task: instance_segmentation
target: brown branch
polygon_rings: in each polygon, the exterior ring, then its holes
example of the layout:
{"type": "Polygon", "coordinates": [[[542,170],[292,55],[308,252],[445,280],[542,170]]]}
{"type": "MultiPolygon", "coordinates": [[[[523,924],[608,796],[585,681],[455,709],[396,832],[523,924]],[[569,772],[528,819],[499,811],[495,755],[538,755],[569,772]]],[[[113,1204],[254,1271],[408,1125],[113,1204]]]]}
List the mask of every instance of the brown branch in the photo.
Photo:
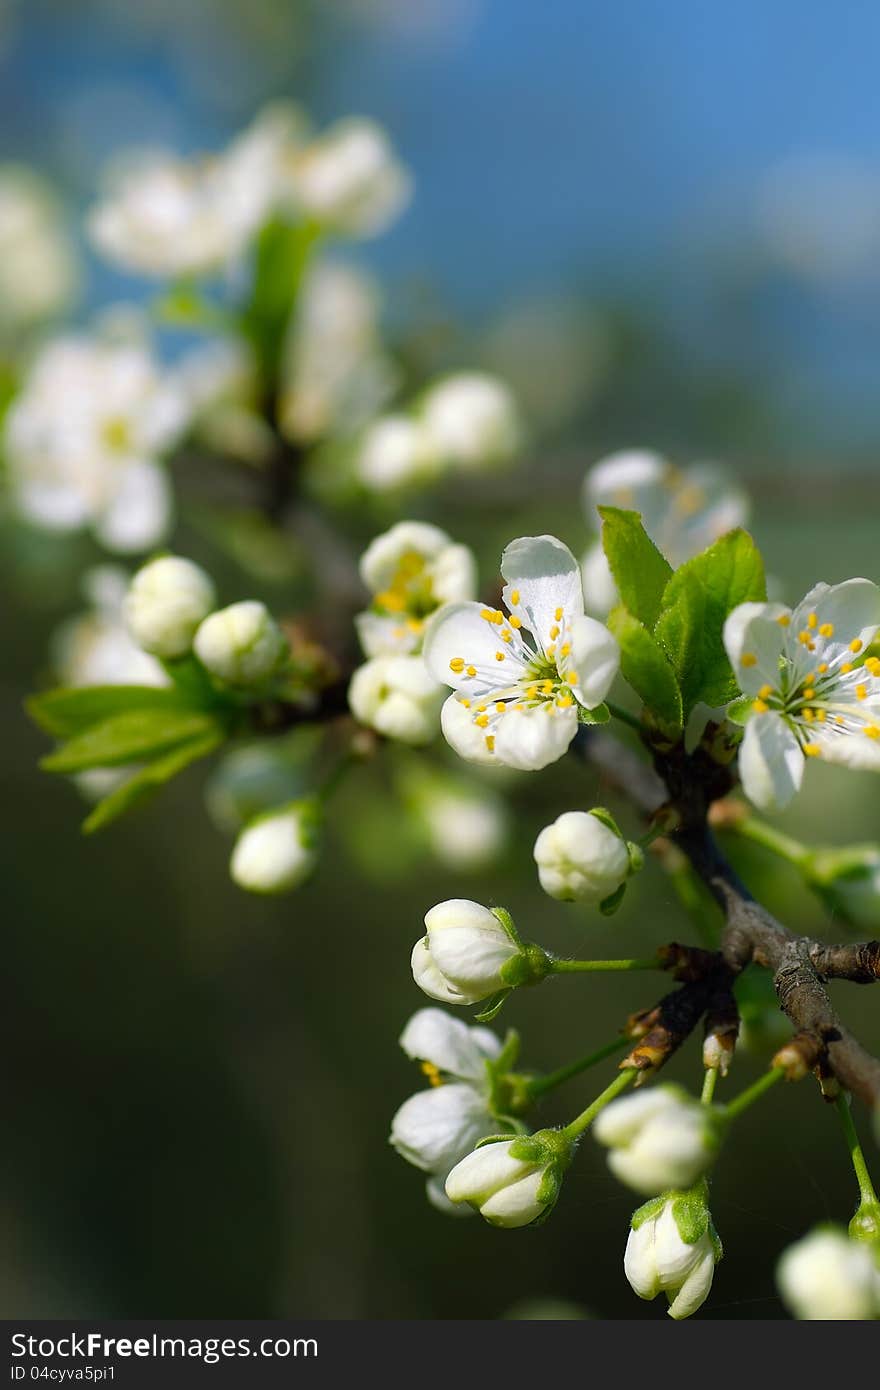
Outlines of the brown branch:
{"type": "Polygon", "coordinates": [[[753,960],[771,970],[780,1006],[798,1033],[813,1038],[829,1071],[843,1087],[857,1095],[870,1106],[880,1105],[880,1061],[869,1054],[845,1027],[832,1004],[826,985],[827,978],[844,978],[861,984],[880,979],[880,943],[829,946],[790,932],[754,899],[725,857],[706,824],[710,803],[730,790],[733,778],[728,768],[715,764],[701,751],[688,758],[681,747],[656,753],[654,772],[606,733],[591,733],[580,741],[585,755],[650,818],[664,802],[663,790],[681,818],[681,826],[671,835],[726,915],[720,953],[727,971],[734,976],[753,960]]]}

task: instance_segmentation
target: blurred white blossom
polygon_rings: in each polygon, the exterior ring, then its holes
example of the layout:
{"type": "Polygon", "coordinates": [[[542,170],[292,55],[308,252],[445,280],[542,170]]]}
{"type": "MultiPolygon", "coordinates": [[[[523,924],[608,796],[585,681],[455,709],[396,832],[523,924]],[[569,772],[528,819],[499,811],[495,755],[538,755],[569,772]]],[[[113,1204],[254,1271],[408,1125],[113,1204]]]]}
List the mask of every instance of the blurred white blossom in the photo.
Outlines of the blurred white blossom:
{"type": "Polygon", "coordinates": [[[373,539],[360,559],[360,576],[372,595],[371,607],[355,619],[362,647],[368,656],[420,650],[426,618],[444,603],[472,599],[477,589],[476,561],[469,548],[454,542],[445,531],[429,523],[403,520],[373,539]]]}
{"type": "Polygon", "coordinates": [[[104,546],[119,552],[142,551],[160,541],[171,523],[172,495],[161,458],[180,438],[189,418],[185,398],[142,344],[115,343],[85,336],[69,336],[52,341],[38,354],[5,421],[5,442],[12,489],[20,512],[35,524],[50,530],[75,530],[89,523],[104,546]]]}
{"type": "Polygon", "coordinates": [[[78,284],[78,266],[72,245],[63,228],[59,210],[50,187],[37,175],[18,165],[0,165],[0,332],[6,334],[59,315],[70,306],[78,284]]]}
{"type": "Polygon", "coordinates": [[[114,565],[102,565],[91,569],[84,575],[83,588],[89,607],[86,611],[66,621],[53,635],[51,643],[51,662],[62,685],[79,686],[124,684],[164,686],[170,682],[159,662],[140,648],[132,639],[124,617],[123,606],[131,578],[126,571],[114,565]]]}

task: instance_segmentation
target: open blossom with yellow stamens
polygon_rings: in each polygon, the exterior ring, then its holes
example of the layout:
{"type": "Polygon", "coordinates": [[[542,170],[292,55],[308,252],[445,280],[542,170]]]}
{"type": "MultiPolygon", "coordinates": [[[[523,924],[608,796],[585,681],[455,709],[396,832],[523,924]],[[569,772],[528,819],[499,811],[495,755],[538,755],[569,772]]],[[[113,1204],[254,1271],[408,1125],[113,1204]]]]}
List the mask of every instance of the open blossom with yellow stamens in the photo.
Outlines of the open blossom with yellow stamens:
{"type": "Polygon", "coordinates": [[[539,770],[564,754],[576,733],[579,709],[592,710],[603,701],[619,668],[619,645],[603,624],[585,615],[579,568],[569,549],[553,536],[517,538],[503,552],[501,570],[506,583],[502,595],[506,611],[473,603],[450,603],[429,620],[424,641],[424,659],[433,677],[451,686],[454,692],[442,709],[442,728],[448,742],[463,757],[472,762],[499,763],[524,770],[539,770]]]}
{"type": "Polygon", "coordinates": [[[880,625],[880,589],[869,580],[857,578],[835,586],[817,584],[794,611],[775,603],[747,603],[735,608],[726,621],[723,641],[743,692],[753,699],[739,759],[740,776],[747,797],[762,810],[786,806],[800,787],[806,758],[815,757],[857,768],[880,770],[880,659],[865,654],[880,625]]]}
{"type": "Polygon", "coordinates": [[[360,561],[360,577],[373,596],[370,609],[356,617],[358,635],[366,655],[371,657],[388,653],[411,653],[420,650],[427,618],[444,603],[471,599],[476,591],[476,564],[472,553],[466,546],[454,543],[445,531],[428,523],[405,521],[397,524],[371,542],[360,561]]]}

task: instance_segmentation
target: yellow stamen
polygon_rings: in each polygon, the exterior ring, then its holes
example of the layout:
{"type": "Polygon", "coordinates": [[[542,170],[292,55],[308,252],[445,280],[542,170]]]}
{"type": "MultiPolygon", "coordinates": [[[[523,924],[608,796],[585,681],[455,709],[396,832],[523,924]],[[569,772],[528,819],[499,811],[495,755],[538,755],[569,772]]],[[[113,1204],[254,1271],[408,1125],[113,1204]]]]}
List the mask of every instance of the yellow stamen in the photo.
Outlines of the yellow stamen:
{"type": "Polygon", "coordinates": [[[486,736],[485,741],[487,749],[490,753],[494,752],[495,743],[495,739],[493,735],[488,735],[490,736],[486,736]]]}
{"type": "Polygon", "coordinates": [[[813,743],[808,743],[803,745],[803,752],[810,757],[817,757],[821,755],[821,748],[819,744],[813,743]]]}
{"type": "Polygon", "coordinates": [[[554,618],[557,623],[562,621],[564,611],[562,607],[557,607],[554,614],[554,618]]]}
{"type": "Polygon", "coordinates": [[[819,628],[819,635],[826,639],[834,636],[834,627],[832,623],[823,623],[819,628]]]}
{"type": "Polygon", "coordinates": [[[843,663],[840,668],[841,674],[849,674],[854,668],[851,663],[843,663]]]}
{"type": "Polygon", "coordinates": [[[579,682],[579,677],[577,671],[570,671],[565,675],[565,680],[571,685],[577,685],[579,682]]]}
{"type": "Polygon", "coordinates": [[[513,615],[508,620],[511,627],[515,629],[519,629],[522,625],[522,621],[518,616],[513,615]]]}
{"type": "Polygon", "coordinates": [[[502,701],[497,701],[495,704],[495,708],[498,713],[504,713],[506,709],[506,704],[502,701]]]}
{"type": "Polygon", "coordinates": [[[502,624],[504,620],[503,614],[497,610],[483,609],[479,615],[486,621],[498,625],[502,624]]]}
{"type": "Polygon", "coordinates": [[[428,1079],[431,1087],[440,1087],[443,1083],[439,1069],[432,1063],[425,1061],[421,1062],[421,1070],[428,1079]]]}
{"type": "Polygon", "coordinates": [[[489,723],[489,719],[487,715],[483,714],[484,715],[478,715],[475,719],[476,726],[483,728],[487,727],[489,723]]]}
{"type": "Polygon", "coordinates": [[[809,629],[814,630],[818,624],[818,619],[817,614],[814,612],[808,616],[807,622],[809,629]]]}
{"type": "Polygon", "coordinates": [[[772,695],[774,693],[773,688],[769,683],[765,683],[760,689],[758,693],[758,698],[765,700],[769,699],[772,695]]]}
{"type": "Polygon", "coordinates": [[[546,679],[540,683],[541,693],[548,694],[552,693],[553,687],[553,681],[549,679],[546,679]]]}
{"type": "Polygon", "coordinates": [[[518,605],[520,601],[520,592],[517,588],[511,591],[511,601],[514,605],[518,605]]]}
{"type": "Polygon", "coordinates": [[[757,655],[751,652],[744,652],[741,657],[741,665],[746,668],[751,668],[757,665],[757,655]]]}
{"type": "Polygon", "coordinates": [[[560,657],[564,658],[570,655],[571,649],[571,643],[565,643],[559,648],[559,653],[560,657]]]}
{"type": "Polygon", "coordinates": [[[375,601],[377,605],[384,608],[390,612],[399,612],[405,609],[406,605],[405,596],[393,589],[389,589],[378,594],[375,601]]]}
{"type": "Polygon", "coordinates": [[[857,699],[861,701],[866,699],[868,693],[866,684],[861,683],[856,686],[855,691],[857,699]]]}
{"type": "Polygon", "coordinates": [[[814,717],[813,712],[810,708],[807,708],[802,711],[803,718],[808,722],[812,722],[814,717]]]}
{"type": "Polygon", "coordinates": [[[476,671],[476,667],[470,664],[466,669],[468,677],[475,677],[477,673],[476,671]]]}
{"type": "Polygon", "coordinates": [[[502,651],[496,651],[495,656],[496,661],[500,662],[505,660],[505,653],[502,651]]]}
{"type": "Polygon", "coordinates": [[[752,707],[754,712],[758,714],[762,714],[769,711],[769,706],[763,699],[757,698],[753,702],[752,707]]]}
{"type": "Polygon", "coordinates": [[[828,670],[828,663],[824,662],[820,663],[817,669],[818,674],[825,674],[828,670]]]}
{"type": "Polygon", "coordinates": [[[826,709],[820,707],[815,710],[816,719],[820,722],[825,722],[826,718],[826,709]]]}
{"type": "Polygon", "coordinates": [[[549,633],[551,640],[555,640],[559,635],[559,627],[555,625],[550,629],[550,633],[549,633]]]}
{"type": "Polygon", "coordinates": [[[460,657],[451,658],[449,665],[452,671],[457,674],[461,673],[464,669],[465,665],[464,659],[460,657]]]}
{"type": "Polygon", "coordinates": [[[850,651],[854,653],[859,653],[863,647],[863,642],[857,638],[852,640],[849,646],[850,651]]]}
{"type": "Polygon", "coordinates": [[[876,725],[866,725],[863,731],[866,736],[872,739],[880,738],[880,728],[876,725]]]}
{"type": "Polygon", "coordinates": [[[781,614],[777,619],[778,624],[782,627],[785,628],[789,626],[791,621],[790,616],[786,614],[781,614]]]}
{"type": "Polygon", "coordinates": [[[814,689],[810,688],[805,688],[803,692],[803,699],[807,700],[811,700],[815,697],[815,693],[814,689]]]}

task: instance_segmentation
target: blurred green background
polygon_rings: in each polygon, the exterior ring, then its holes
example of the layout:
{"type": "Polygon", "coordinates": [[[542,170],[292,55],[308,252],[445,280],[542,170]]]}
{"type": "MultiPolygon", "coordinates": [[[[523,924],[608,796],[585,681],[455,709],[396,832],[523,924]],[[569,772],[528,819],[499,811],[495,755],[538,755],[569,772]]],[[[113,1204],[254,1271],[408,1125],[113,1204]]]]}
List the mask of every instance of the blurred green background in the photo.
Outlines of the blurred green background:
{"type": "MultiPolygon", "coordinates": [[[[880,420],[880,127],[863,103],[880,37],[880,16],[862,15],[844,35],[821,5],[739,6],[735,20],[684,3],[673,20],[658,7],[492,0],[202,3],[135,10],[112,0],[1,5],[3,158],[32,159],[81,205],[112,145],[147,136],[195,147],[222,139],[268,97],[294,94],[325,119],[356,109],[384,120],[416,176],[414,210],[363,259],[384,277],[391,331],[415,381],[452,363],[497,368],[520,390],[531,428],[529,455],[510,476],[421,497],[416,510],[475,546],[489,593],[503,544],[515,534],[553,531],[580,553],[589,532],[575,501],[586,466],[608,449],[640,444],[727,461],[754,496],[754,530],[785,599],[796,600],[813,581],[877,574],[880,420]]],[[[481,873],[455,872],[416,852],[383,760],[357,771],[340,793],[320,871],[310,887],[279,903],[246,898],[227,878],[228,844],[207,819],[199,772],[94,842],[79,838],[79,793],[35,771],[46,742],[22,717],[21,697],[47,674],[48,635],[81,606],[76,578],[101,556],[86,542],[55,541],[6,522],[2,528],[4,793],[0,807],[8,982],[3,1020],[8,1095],[0,1221],[0,1306],[8,1316],[498,1317],[526,1297],[567,1298],[601,1318],[663,1317],[663,1306],[637,1301],[621,1273],[631,1196],[608,1177],[600,1150],[585,1140],[554,1218],[538,1230],[511,1234],[440,1216],[426,1205],[421,1178],[387,1147],[390,1115],[421,1078],[395,1045],[407,1016],[422,1004],[407,963],[426,908],[446,896],[503,902],[545,945],[570,954],[641,954],[654,942],[691,935],[657,866],[650,864],[612,921],[541,895],[530,853],[538,829],[563,810],[607,801],[631,832],[636,822],[578,761],[503,782],[513,810],[510,841],[496,864],[481,873]]],[[[776,1253],[818,1218],[848,1219],[855,1193],[835,1119],[808,1087],[785,1089],[747,1115],[713,1182],[712,1210],[726,1249],[706,1316],[782,1317],[771,1274],[776,1253]]],[[[549,1070],[605,1041],[629,1011],[655,1002],[657,983],[612,978],[559,980],[515,999],[500,1021],[522,1030],[524,1064],[549,1070]]],[[[869,777],[811,766],[806,792],[783,823],[812,842],[880,839],[877,783],[869,777]]],[[[255,581],[190,520],[174,546],[211,566],[229,599],[247,590],[292,613],[309,593],[307,573],[255,581]]],[[[788,873],[755,849],[736,854],[757,892],[794,927],[821,935],[838,930],[788,873]]],[[[849,1022],[877,1048],[880,1028],[871,991],[837,986],[849,1022]]],[[[546,1123],[570,1117],[604,1083],[601,1069],[544,1102],[546,1123]]],[[[336,519],[350,557],[395,516],[380,511],[336,519]]],[[[89,264],[82,310],[134,289],[89,264]]],[[[692,1042],[669,1070],[692,1089],[699,1083],[699,1050],[692,1042]]],[[[729,1086],[744,1084],[761,1062],[743,1057],[729,1086]]]]}

